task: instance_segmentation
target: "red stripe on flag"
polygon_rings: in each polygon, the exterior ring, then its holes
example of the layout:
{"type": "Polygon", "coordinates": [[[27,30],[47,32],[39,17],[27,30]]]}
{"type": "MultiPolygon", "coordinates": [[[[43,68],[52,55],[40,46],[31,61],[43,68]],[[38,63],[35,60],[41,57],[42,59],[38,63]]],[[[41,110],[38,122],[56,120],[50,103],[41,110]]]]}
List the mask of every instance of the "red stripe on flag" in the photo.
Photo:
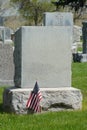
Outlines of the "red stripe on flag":
{"type": "Polygon", "coordinates": [[[30,96],[27,102],[26,107],[28,108],[30,105],[32,97],[32,94],[30,94],[30,96]]]}

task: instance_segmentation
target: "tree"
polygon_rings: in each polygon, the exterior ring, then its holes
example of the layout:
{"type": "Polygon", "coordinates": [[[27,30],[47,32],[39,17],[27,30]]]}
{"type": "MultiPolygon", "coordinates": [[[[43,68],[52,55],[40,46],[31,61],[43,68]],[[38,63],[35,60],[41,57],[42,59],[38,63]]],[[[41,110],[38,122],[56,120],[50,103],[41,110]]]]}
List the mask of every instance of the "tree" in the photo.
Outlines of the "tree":
{"type": "Polygon", "coordinates": [[[85,9],[86,11],[87,5],[86,6],[87,0],[53,0],[52,2],[56,7],[56,12],[58,10],[59,11],[61,6],[62,7],[64,8],[62,9],[66,8],[66,5],[69,9],[70,12],[71,10],[74,14],[74,21],[80,17],[81,17],[84,11],[85,9]]]}
{"type": "Polygon", "coordinates": [[[52,3],[46,0],[41,1],[39,0],[12,0],[10,1],[19,5],[19,10],[20,12],[23,16],[24,17],[28,20],[26,21],[28,21],[32,20],[32,24],[33,22],[36,26],[37,25],[41,22],[43,15],[43,13],[48,11],[52,11],[54,7],[53,7],[52,3]]]}
{"type": "Polygon", "coordinates": [[[84,10],[86,9],[87,5],[86,6],[87,0],[11,0],[12,3],[15,3],[19,5],[19,10],[23,17],[26,18],[27,22],[28,20],[28,25],[32,24],[36,25],[40,24],[42,19],[43,15],[44,12],[48,12],[49,10],[49,12],[53,11],[51,12],[56,11],[66,11],[64,10],[68,8],[68,11],[71,11],[74,15],[74,22],[78,19],[82,17],[83,17],[83,14],[85,17],[84,13],[85,15],[84,10]],[[56,10],[55,8],[56,6],[56,10]]]}
{"type": "Polygon", "coordinates": [[[59,6],[61,6],[65,7],[65,5],[72,6],[70,7],[74,8],[75,11],[78,11],[79,9],[85,7],[83,6],[87,6],[87,5],[85,5],[87,0],[56,0],[58,1],[54,0],[52,2],[56,7],[57,10],[59,6]]]}

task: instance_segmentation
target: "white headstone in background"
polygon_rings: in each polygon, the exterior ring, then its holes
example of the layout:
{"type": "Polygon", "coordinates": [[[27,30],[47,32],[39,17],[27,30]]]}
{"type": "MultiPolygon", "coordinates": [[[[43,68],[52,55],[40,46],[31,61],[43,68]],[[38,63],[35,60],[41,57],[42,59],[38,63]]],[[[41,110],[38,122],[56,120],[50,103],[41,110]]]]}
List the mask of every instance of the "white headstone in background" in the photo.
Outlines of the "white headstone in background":
{"type": "Polygon", "coordinates": [[[80,42],[81,41],[82,31],[82,27],[78,26],[74,26],[74,33],[72,34],[74,34],[73,38],[73,42],[80,42]]]}
{"type": "Polygon", "coordinates": [[[47,26],[73,26],[73,14],[68,12],[47,12],[45,13],[44,14],[44,25],[47,26]]]}
{"type": "Polygon", "coordinates": [[[66,87],[70,87],[71,85],[71,48],[72,38],[71,27],[67,27],[63,26],[59,27],[60,26],[53,27],[55,26],[40,26],[38,27],[23,27],[16,32],[15,37],[15,45],[16,43],[15,50],[15,65],[16,69],[15,74],[15,86],[21,87],[24,88],[29,88],[33,86],[37,80],[41,87],[44,88],[51,88],[66,87]]]}
{"type": "Polygon", "coordinates": [[[2,41],[4,43],[12,43],[11,36],[11,35],[13,31],[13,30],[7,27],[1,26],[0,27],[0,41],[2,41]]]}

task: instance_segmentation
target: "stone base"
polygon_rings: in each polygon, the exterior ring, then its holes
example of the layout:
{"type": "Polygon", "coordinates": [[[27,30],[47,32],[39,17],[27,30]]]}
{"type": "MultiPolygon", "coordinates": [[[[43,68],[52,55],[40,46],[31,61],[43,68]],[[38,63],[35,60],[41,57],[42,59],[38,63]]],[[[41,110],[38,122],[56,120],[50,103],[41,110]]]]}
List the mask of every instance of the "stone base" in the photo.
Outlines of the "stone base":
{"type": "MultiPolygon", "coordinates": [[[[41,101],[42,112],[45,111],[51,111],[68,110],[77,110],[82,108],[82,95],[80,90],[75,88],[69,87],[65,87],[67,88],[42,88],[40,89],[43,97],[41,101]]],[[[3,99],[3,104],[4,110],[8,112],[12,112],[18,114],[27,114],[29,112],[26,108],[26,104],[30,94],[32,90],[33,89],[13,88],[7,88],[4,90],[3,99]]]]}
{"type": "Polygon", "coordinates": [[[87,54],[82,54],[82,57],[81,62],[87,62],[87,54]]]}

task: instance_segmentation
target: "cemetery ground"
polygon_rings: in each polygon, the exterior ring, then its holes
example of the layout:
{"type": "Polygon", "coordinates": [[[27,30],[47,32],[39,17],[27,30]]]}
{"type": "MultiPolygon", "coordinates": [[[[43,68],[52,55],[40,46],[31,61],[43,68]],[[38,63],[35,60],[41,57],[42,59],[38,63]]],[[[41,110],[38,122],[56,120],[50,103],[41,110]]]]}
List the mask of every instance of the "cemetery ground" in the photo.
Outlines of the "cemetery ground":
{"type": "Polygon", "coordinates": [[[72,66],[72,86],[77,88],[80,89],[81,89],[83,95],[82,110],[72,111],[68,111],[54,112],[50,112],[38,114],[32,115],[18,115],[6,113],[3,111],[2,104],[2,96],[4,88],[5,87],[0,87],[0,130],[86,130],[87,128],[87,63],[73,63],[72,66]]]}

